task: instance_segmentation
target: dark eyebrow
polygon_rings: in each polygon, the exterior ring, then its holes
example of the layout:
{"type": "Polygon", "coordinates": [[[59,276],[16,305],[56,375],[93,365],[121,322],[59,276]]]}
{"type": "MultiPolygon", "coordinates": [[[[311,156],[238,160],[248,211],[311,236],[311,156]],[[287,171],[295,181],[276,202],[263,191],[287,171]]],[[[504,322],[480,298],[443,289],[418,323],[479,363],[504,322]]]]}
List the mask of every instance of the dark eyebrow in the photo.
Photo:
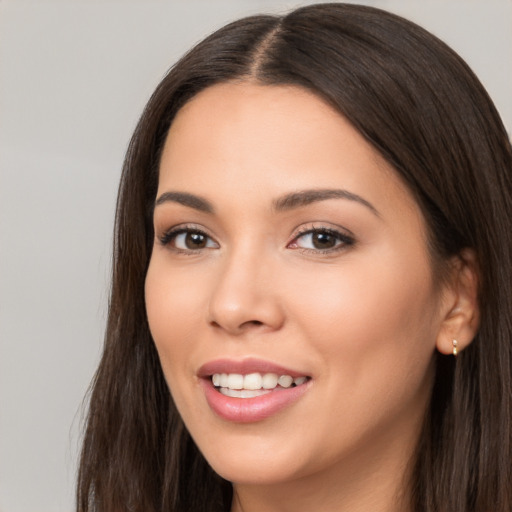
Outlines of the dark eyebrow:
{"type": "Polygon", "coordinates": [[[165,192],[158,197],[155,202],[155,207],[167,202],[175,202],[180,204],[203,212],[212,214],[214,211],[213,205],[205,199],[195,195],[183,192],[165,192]]]}
{"type": "Polygon", "coordinates": [[[340,189],[310,189],[287,194],[273,201],[273,208],[277,211],[285,211],[308,205],[315,202],[333,199],[344,199],[357,202],[370,209],[372,213],[379,217],[380,215],[377,209],[369,202],[360,196],[346,190],[340,189]]]}
{"type": "MultiPolygon", "coordinates": [[[[340,189],[310,189],[291,193],[274,200],[272,205],[274,210],[278,212],[286,211],[308,205],[312,203],[332,199],[344,199],[354,201],[363,205],[372,211],[376,216],[380,216],[378,210],[369,202],[360,196],[346,190],[340,189]]],[[[175,202],[194,209],[210,214],[214,214],[214,207],[209,201],[199,196],[193,194],[182,192],[165,192],[159,196],[155,202],[155,207],[167,202],[175,202]]]]}

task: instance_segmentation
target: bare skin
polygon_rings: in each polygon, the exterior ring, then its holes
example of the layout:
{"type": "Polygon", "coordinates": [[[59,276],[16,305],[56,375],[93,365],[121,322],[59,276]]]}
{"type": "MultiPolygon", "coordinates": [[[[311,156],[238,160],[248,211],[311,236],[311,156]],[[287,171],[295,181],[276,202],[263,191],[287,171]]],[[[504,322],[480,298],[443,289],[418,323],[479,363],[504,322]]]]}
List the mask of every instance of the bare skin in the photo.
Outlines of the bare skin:
{"type": "Polygon", "coordinates": [[[395,172],[347,121],[314,94],[296,87],[264,86],[248,83],[228,83],[207,88],[181,109],[171,127],[162,156],[154,219],[155,243],[146,281],[146,303],[150,327],[172,396],[192,437],[214,470],[234,484],[233,512],[341,511],[407,512],[409,465],[430,396],[435,350],[449,353],[455,337],[460,351],[472,340],[477,324],[474,272],[464,259],[452,262],[453,278],[443,287],[436,281],[427,248],[425,222],[418,206],[395,172]],[[241,423],[218,416],[205,396],[205,380],[200,368],[217,359],[239,362],[251,357],[288,368],[308,378],[306,391],[295,401],[271,416],[241,423]]]}

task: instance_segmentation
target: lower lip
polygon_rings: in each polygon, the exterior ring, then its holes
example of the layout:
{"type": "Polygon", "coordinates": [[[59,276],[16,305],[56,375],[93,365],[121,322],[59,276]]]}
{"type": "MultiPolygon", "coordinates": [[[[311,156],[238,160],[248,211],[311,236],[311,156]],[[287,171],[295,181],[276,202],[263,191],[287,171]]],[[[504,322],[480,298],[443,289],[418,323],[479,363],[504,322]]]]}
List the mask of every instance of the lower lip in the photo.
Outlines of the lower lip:
{"type": "Polygon", "coordinates": [[[226,396],[220,393],[213,385],[210,379],[201,379],[200,381],[205,393],[206,399],[210,407],[217,415],[226,420],[239,423],[248,423],[261,421],[275,414],[296,402],[306,392],[309,387],[308,382],[291,388],[277,388],[269,393],[257,397],[249,398],[235,398],[226,396]]]}

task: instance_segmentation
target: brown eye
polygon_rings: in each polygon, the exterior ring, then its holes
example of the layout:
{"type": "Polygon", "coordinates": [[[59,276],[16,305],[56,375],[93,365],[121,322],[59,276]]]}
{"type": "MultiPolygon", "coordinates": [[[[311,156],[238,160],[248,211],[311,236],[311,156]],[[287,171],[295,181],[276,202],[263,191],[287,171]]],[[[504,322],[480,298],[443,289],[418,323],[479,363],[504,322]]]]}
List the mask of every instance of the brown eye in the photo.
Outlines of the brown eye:
{"type": "MultiPolygon", "coordinates": [[[[187,249],[201,249],[207,246],[208,237],[202,233],[196,232],[188,232],[184,234],[184,244],[187,249]]],[[[180,237],[175,237],[178,238],[180,237]]]]}
{"type": "Polygon", "coordinates": [[[329,233],[324,232],[311,233],[311,243],[315,249],[329,249],[334,247],[337,245],[338,241],[335,236],[329,233]]]}
{"type": "Polygon", "coordinates": [[[296,238],[289,247],[294,248],[303,249],[309,251],[315,251],[322,252],[335,251],[354,244],[354,240],[352,237],[337,231],[329,229],[312,229],[302,233],[296,238]]]}
{"type": "Polygon", "coordinates": [[[191,252],[198,251],[203,249],[218,248],[218,244],[210,237],[205,233],[196,229],[179,228],[166,233],[163,236],[160,240],[162,244],[176,250],[186,252],[191,252]]]}

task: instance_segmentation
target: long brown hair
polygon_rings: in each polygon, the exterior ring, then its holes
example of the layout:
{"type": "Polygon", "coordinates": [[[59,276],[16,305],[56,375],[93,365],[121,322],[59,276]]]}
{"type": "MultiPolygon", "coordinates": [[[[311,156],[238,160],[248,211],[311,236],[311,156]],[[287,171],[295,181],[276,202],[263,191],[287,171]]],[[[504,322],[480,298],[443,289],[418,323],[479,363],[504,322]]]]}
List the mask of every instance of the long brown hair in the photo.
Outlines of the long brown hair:
{"type": "Polygon", "coordinates": [[[265,84],[293,84],[309,89],[329,102],[391,163],[416,198],[428,223],[433,261],[442,261],[468,247],[475,252],[479,267],[479,301],[482,322],[474,342],[456,359],[438,355],[431,403],[414,460],[411,483],[411,510],[429,512],[510,512],[512,508],[512,356],[512,155],[509,140],[491,100],[468,66],[442,42],[419,27],[399,17],[375,8],[337,3],[305,6],[283,17],[254,15],[225,26],[196,46],[171,69],[149,101],[132,138],[124,164],[117,205],[111,298],[103,357],[93,383],[78,480],[78,512],[229,511],[232,486],[214,473],[193,443],[171,399],[148,328],[144,300],[144,283],[153,243],[152,211],[156,192],[161,149],[176,112],[194,95],[213,84],[233,80],[250,80],[265,84]]]}

